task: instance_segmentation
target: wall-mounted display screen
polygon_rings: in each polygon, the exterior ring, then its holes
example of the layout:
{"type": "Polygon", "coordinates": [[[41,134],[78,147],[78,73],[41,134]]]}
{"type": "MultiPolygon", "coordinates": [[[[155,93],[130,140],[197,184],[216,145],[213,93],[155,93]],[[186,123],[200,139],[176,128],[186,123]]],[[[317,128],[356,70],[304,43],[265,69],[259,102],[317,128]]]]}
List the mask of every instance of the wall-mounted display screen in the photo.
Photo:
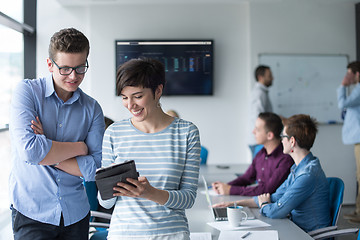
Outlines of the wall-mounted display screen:
{"type": "Polygon", "coordinates": [[[166,84],[163,95],[213,95],[213,40],[116,40],[116,69],[122,64],[127,61],[134,58],[145,57],[157,59],[163,63],[165,68],[166,84]]]}

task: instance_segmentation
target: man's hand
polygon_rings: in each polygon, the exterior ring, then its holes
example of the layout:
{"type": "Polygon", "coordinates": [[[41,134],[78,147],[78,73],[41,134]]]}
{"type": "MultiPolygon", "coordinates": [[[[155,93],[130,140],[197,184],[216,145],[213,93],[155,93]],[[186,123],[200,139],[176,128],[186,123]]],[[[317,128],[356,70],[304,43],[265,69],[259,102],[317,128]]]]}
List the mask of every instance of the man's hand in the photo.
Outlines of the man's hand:
{"type": "Polygon", "coordinates": [[[225,183],[217,181],[217,182],[212,183],[213,190],[218,194],[223,195],[229,195],[230,193],[230,191],[231,185],[229,185],[225,183]]]}
{"type": "Polygon", "coordinates": [[[42,125],[40,121],[38,116],[37,115],[36,119],[31,121],[31,125],[32,123],[31,127],[33,130],[35,134],[43,135],[44,134],[42,125]]]}
{"type": "Polygon", "coordinates": [[[235,204],[235,202],[220,202],[222,203],[213,204],[212,207],[217,208],[221,208],[230,206],[234,206],[235,204]]]}
{"type": "Polygon", "coordinates": [[[348,71],[344,77],[344,78],[341,84],[344,86],[348,86],[353,84],[356,83],[355,74],[350,71],[348,71]]]}
{"type": "Polygon", "coordinates": [[[76,143],[80,145],[81,153],[80,152],[79,156],[85,156],[89,154],[88,151],[88,147],[85,142],[78,142],[76,143]]]}
{"type": "Polygon", "coordinates": [[[256,208],[258,207],[253,198],[247,198],[249,199],[244,199],[236,201],[230,202],[225,202],[214,204],[213,207],[218,208],[223,207],[234,206],[236,202],[237,207],[238,206],[244,206],[256,208]]]}

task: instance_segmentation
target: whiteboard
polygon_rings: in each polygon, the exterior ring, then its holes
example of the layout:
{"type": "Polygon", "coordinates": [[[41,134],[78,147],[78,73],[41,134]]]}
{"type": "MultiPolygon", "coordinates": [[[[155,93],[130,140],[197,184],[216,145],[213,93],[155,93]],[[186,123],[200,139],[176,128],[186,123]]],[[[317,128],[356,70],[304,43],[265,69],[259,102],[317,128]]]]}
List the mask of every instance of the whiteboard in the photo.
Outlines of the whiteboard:
{"type": "Polygon", "coordinates": [[[316,118],[319,123],[327,123],[342,122],[341,115],[341,111],[337,106],[337,100],[336,89],[340,84],[346,72],[346,68],[348,63],[348,55],[326,55],[304,54],[259,54],[259,63],[270,67],[272,71],[274,79],[273,84],[270,88],[269,92],[269,96],[272,102],[274,112],[285,117],[289,117],[295,114],[304,113],[316,118]]]}

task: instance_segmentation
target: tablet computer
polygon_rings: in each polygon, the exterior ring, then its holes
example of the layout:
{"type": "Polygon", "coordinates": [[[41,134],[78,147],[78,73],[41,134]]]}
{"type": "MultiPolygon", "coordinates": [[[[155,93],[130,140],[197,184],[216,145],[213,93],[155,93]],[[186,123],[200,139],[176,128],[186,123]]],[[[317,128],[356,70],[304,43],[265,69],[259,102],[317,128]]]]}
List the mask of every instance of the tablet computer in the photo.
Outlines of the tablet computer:
{"type": "Polygon", "coordinates": [[[136,169],[135,160],[130,160],[125,162],[111,165],[107,167],[97,169],[95,177],[97,187],[103,200],[105,200],[115,197],[113,196],[114,192],[113,187],[117,186],[117,183],[120,182],[131,184],[125,180],[129,178],[137,179],[139,175],[136,169]]]}

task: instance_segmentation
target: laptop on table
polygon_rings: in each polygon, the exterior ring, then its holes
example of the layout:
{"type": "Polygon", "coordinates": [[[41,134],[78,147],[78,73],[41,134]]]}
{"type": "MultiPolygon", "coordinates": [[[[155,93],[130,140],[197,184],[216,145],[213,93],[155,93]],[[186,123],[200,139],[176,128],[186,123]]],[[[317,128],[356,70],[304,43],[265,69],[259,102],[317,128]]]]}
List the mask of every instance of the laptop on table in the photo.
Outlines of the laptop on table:
{"type": "MultiPolygon", "coordinates": [[[[206,198],[212,213],[213,217],[216,221],[226,221],[228,220],[227,215],[227,209],[226,207],[222,207],[214,208],[208,191],[208,186],[204,176],[202,174],[202,178],[204,183],[205,188],[205,192],[206,198]]],[[[255,219],[255,217],[251,210],[247,207],[243,207],[243,211],[247,213],[248,217],[248,219],[255,219]]]]}

